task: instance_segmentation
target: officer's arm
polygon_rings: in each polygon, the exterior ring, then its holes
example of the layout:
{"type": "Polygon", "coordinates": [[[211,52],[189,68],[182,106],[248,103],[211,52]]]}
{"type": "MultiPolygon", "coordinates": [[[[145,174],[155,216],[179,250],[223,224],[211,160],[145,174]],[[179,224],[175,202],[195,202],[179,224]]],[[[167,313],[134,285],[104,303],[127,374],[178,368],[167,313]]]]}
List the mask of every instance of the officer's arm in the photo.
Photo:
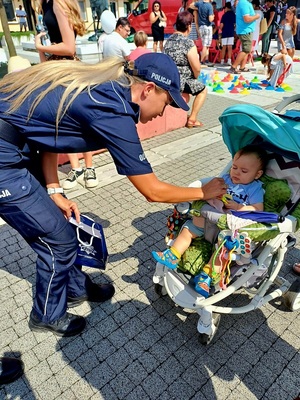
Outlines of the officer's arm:
{"type": "MultiPolygon", "coordinates": [[[[44,152],[42,155],[42,168],[47,190],[49,188],[60,188],[60,186],[57,169],[57,158],[58,158],[57,154],[44,152]]],[[[50,195],[51,198],[55,203],[61,210],[68,220],[74,212],[77,222],[80,222],[80,214],[77,205],[74,201],[69,200],[59,193],[55,193],[50,195]]]]}
{"type": "Polygon", "coordinates": [[[154,173],[141,175],[129,176],[127,177],[140,193],[150,202],[173,203],[177,203],[202,199],[205,200],[221,196],[226,193],[226,186],[224,180],[221,178],[215,178],[201,188],[181,187],[166,183],[159,180],[154,173]]]}
{"type": "Polygon", "coordinates": [[[58,161],[58,155],[54,153],[50,153],[46,152],[42,154],[42,167],[45,180],[47,189],[48,188],[59,188],[60,186],[57,169],[58,161]]]}

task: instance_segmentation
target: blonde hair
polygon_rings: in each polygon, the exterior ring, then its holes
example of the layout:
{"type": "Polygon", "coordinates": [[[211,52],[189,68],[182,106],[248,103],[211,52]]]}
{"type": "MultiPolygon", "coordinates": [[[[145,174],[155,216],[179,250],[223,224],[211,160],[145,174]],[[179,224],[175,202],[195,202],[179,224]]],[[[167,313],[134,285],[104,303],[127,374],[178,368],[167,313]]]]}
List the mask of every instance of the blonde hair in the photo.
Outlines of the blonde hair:
{"type": "Polygon", "coordinates": [[[292,33],[294,36],[297,32],[298,21],[297,16],[297,11],[296,7],[292,6],[286,10],[286,12],[290,12],[293,16],[292,22],[291,23],[291,27],[292,33]]]}
{"type": "MultiPolygon", "coordinates": [[[[10,102],[10,106],[7,113],[12,113],[17,110],[28,97],[45,85],[41,93],[37,95],[31,105],[28,115],[28,120],[33,115],[34,110],[44,97],[59,86],[65,87],[65,89],[58,105],[56,113],[56,131],[58,131],[58,124],[79,94],[86,90],[90,95],[90,90],[94,87],[111,80],[118,80],[121,85],[130,87],[135,84],[146,84],[145,80],[137,76],[132,76],[130,70],[134,71],[134,61],[126,62],[118,57],[110,57],[96,64],[87,64],[70,60],[48,61],[49,62],[39,64],[13,74],[7,74],[0,82],[0,93],[8,93],[2,100],[10,102]],[[128,73],[124,72],[124,65],[126,65],[128,73]],[[128,79],[121,79],[123,77],[128,79]]],[[[158,92],[167,92],[156,84],[154,89],[158,92]]]]}
{"type": "MultiPolygon", "coordinates": [[[[65,13],[67,17],[69,23],[76,35],[83,36],[86,32],[85,24],[81,17],[80,12],[80,8],[77,0],[53,0],[58,4],[65,13]]],[[[33,0],[32,8],[33,7],[37,14],[42,14],[42,4],[44,0],[33,0]]]]}
{"type": "Polygon", "coordinates": [[[136,46],[137,47],[141,47],[145,46],[148,40],[148,38],[147,34],[143,31],[139,31],[135,33],[134,38],[134,42],[136,46]]]}
{"type": "MultiPolygon", "coordinates": [[[[36,97],[32,103],[29,111],[28,118],[30,118],[36,107],[44,97],[59,86],[61,86],[65,88],[57,109],[56,127],[58,127],[59,122],[63,117],[69,107],[79,94],[85,90],[89,92],[92,87],[110,80],[115,80],[121,77],[124,73],[124,62],[118,58],[109,58],[97,64],[87,64],[70,60],[49,61],[45,63],[38,64],[22,71],[7,75],[0,81],[0,92],[8,94],[3,100],[10,102],[10,107],[7,113],[12,113],[18,109],[24,101],[36,91],[45,85],[47,85],[36,97]]],[[[128,76],[130,85],[138,80],[128,76]]]]}

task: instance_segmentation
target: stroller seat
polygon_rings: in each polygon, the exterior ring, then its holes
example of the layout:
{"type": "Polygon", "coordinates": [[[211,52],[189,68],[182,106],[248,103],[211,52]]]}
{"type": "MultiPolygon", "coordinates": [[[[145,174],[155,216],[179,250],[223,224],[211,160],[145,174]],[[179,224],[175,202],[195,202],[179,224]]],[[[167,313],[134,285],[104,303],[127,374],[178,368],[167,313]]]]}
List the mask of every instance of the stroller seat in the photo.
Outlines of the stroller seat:
{"type": "MultiPolygon", "coordinates": [[[[286,253],[292,242],[289,238],[300,226],[300,131],[289,125],[290,120],[283,119],[255,106],[240,105],[228,108],[221,116],[223,139],[232,155],[240,148],[250,144],[258,144],[267,150],[269,160],[263,181],[265,188],[265,210],[282,215],[282,222],[271,223],[257,222],[234,231],[229,230],[227,216],[223,215],[216,219],[205,212],[205,202],[201,202],[198,212],[206,218],[205,238],[197,238],[183,256],[177,270],[170,270],[158,262],[153,279],[157,293],[162,295],[167,294],[179,306],[196,311],[200,316],[197,327],[202,344],[210,343],[216,332],[220,319],[217,313],[237,314],[251,311],[262,306],[276,297],[284,296],[285,304],[292,310],[300,309],[300,280],[291,283],[278,276],[286,253]],[[214,246],[218,247],[224,238],[233,235],[238,242],[235,260],[243,260],[240,266],[233,258],[227,287],[216,284],[209,297],[205,298],[196,292],[193,287],[193,278],[209,260],[214,246]],[[248,305],[240,307],[224,307],[215,304],[244,287],[250,295],[250,301],[248,305]],[[248,254],[243,253],[245,248],[245,237],[248,241],[248,254]],[[275,284],[275,289],[270,291],[275,284]]],[[[192,214],[191,204],[175,205],[172,225],[169,222],[169,228],[176,227],[178,233],[182,221],[192,214]],[[177,224],[173,222],[177,218],[177,224]]],[[[168,239],[175,233],[170,228],[168,239]]],[[[230,163],[221,174],[228,172],[230,163]]],[[[192,186],[202,185],[198,180],[192,186]]]]}

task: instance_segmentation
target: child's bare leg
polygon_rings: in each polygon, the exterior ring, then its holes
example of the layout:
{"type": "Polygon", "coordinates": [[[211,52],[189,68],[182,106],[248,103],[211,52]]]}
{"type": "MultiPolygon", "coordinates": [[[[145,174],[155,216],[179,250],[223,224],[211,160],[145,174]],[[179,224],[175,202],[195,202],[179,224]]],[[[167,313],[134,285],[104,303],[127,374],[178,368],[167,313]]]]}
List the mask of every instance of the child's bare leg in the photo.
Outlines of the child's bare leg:
{"type": "Polygon", "coordinates": [[[178,236],[170,248],[162,252],[152,252],[152,255],[156,261],[162,264],[171,269],[175,269],[177,267],[181,257],[183,253],[187,250],[191,243],[192,239],[203,235],[203,230],[193,225],[192,221],[188,220],[184,225],[178,236]]]}
{"type": "Polygon", "coordinates": [[[221,53],[221,63],[223,61],[224,62],[226,51],[227,46],[225,44],[222,48],[221,53]]]}
{"type": "Polygon", "coordinates": [[[171,248],[176,250],[180,256],[179,258],[181,257],[183,253],[187,250],[191,243],[192,239],[196,238],[197,236],[190,231],[189,229],[183,228],[180,233],[179,235],[174,242],[171,248]]]}
{"type": "Polygon", "coordinates": [[[227,60],[228,64],[231,64],[232,48],[232,45],[228,45],[227,48],[227,60]]]}

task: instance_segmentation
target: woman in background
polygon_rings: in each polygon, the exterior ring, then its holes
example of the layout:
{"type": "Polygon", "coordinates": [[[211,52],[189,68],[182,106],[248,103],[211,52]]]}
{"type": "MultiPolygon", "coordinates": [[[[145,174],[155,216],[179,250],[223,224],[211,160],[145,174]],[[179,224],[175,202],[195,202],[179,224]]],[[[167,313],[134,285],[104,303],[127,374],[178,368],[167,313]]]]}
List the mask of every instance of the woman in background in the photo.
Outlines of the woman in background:
{"type": "Polygon", "coordinates": [[[152,11],[150,15],[150,19],[153,39],[153,51],[157,53],[157,46],[159,42],[159,45],[160,51],[163,52],[164,33],[164,29],[166,25],[167,18],[165,14],[161,9],[161,4],[159,1],[155,1],[152,6],[152,11]]]}
{"type": "Polygon", "coordinates": [[[43,14],[43,22],[47,30],[36,35],[35,40],[35,46],[39,53],[41,61],[42,62],[55,59],[74,59],[76,52],[75,44],[76,36],[78,35],[82,36],[86,31],[84,21],[81,19],[79,6],[77,0],[68,0],[64,1],[60,0],[42,0],[38,5],[37,10],[39,14],[43,14]],[[49,46],[43,46],[40,39],[48,33],[51,43],[49,46]],[[50,54],[51,55],[47,57],[46,54],[50,54]]]}
{"type": "Polygon", "coordinates": [[[195,96],[192,106],[190,115],[188,117],[186,127],[191,128],[198,128],[204,125],[203,123],[197,120],[198,114],[206,98],[207,90],[205,86],[197,79],[200,73],[201,67],[199,57],[196,46],[192,40],[188,38],[191,28],[191,24],[193,20],[193,16],[188,10],[177,14],[176,25],[176,30],[166,42],[164,52],[172,58],[177,66],[180,76],[180,82],[181,84],[180,91],[195,96]]]}
{"type": "MultiPolygon", "coordinates": [[[[41,62],[55,60],[67,59],[72,60],[76,60],[76,48],[75,43],[77,35],[82,36],[86,31],[84,22],[81,18],[79,5],[77,0],[43,0],[38,5],[37,10],[39,14],[43,14],[43,21],[47,30],[35,36],[35,46],[39,53],[41,62]],[[49,46],[43,46],[41,39],[48,33],[51,43],[49,46]],[[45,55],[50,53],[50,56],[45,55]]],[[[92,152],[83,153],[86,169],[83,171],[78,158],[78,154],[68,154],[72,168],[63,184],[65,190],[75,188],[78,182],[82,183],[88,188],[92,188],[98,186],[98,181],[95,170],[92,163],[92,152]]]]}
{"type": "Polygon", "coordinates": [[[273,26],[273,21],[275,17],[276,13],[276,8],[274,4],[274,0],[267,0],[265,3],[266,7],[267,5],[267,10],[264,14],[265,19],[266,17],[268,29],[267,30],[262,36],[262,54],[267,53],[269,50],[271,37],[273,26]]]}
{"type": "Polygon", "coordinates": [[[282,21],[278,30],[278,39],[279,51],[289,55],[293,59],[295,53],[295,49],[294,36],[297,32],[298,21],[297,16],[297,9],[293,6],[286,9],[286,17],[282,21]]]}

